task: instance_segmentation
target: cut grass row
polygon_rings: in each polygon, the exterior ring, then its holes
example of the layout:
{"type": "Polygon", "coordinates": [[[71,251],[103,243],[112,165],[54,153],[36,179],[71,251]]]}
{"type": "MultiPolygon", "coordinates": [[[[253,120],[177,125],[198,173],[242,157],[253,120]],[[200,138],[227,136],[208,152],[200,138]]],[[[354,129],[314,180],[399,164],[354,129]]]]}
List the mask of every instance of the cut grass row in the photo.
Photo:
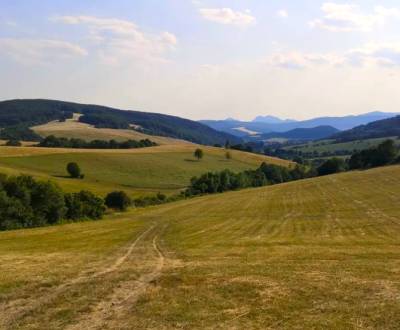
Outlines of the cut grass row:
{"type": "MultiPolygon", "coordinates": [[[[400,166],[393,166],[361,172],[352,172],[261,188],[204,197],[136,211],[101,222],[76,224],[50,228],[0,233],[0,301],[9,303],[20,299],[50,292],[67,277],[75,276],[86,267],[90,268],[107,261],[119,254],[118,249],[154,223],[164,230],[158,232],[161,248],[168,261],[160,278],[151,285],[136,303],[127,304],[123,314],[114,316],[121,328],[174,328],[301,329],[396,329],[400,323],[400,177],[400,166]]],[[[127,273],[122,271],[114,274],[111,279],[93,279],[94,290],[79,286],[70,288],[71,296],[67,294],[42,307],[39,313],[32,313],[17,322],[22,329],[45,324],[50,328],[72,324],[92,311],[94,305],[107,296],[102,287],[118,286],[126,280],[127,273]]],[[[139,262],[144,251],[142,246],[134,252],[131,263],[139,262]]]]}

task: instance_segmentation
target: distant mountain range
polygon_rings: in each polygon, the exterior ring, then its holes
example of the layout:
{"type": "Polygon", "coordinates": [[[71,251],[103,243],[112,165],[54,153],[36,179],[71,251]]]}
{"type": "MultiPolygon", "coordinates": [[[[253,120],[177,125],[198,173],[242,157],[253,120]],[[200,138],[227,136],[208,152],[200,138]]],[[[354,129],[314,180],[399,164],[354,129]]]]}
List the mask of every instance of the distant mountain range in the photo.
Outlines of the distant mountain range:
{"type": "Polygon", "coordinates": [[[265,116],[257,116],[252,122],[266,123],[271,124],[288,123],[292,122],[296,122],[296,120],[288,119],[281,119],[278,117],[277,117],[269,115],[265,116]]]}
{"type": "Polygon", "coordinates": [[[389,137],[396,136],[400,136],[400,116],[396,116],[396,117],[375,121],[365,125],[358,126],[352,129],[338,133],[331,137],[337,140],[335,141],[342,142],[374,138],[389,137]]]}
{"type": "Polygon", "coordinates": [[[323,139],[331,136],[341,131],[331,126],[318,126],[313,128],[298,128],[285,132],[278,132],[262,134],[260,137],[260,139],[264,140],[276,138],[281,138],[291,140],[312,140],[323,139]]]}
{"type": "Polygon", "coordinates": [[[73,113],[78,113],[82,115],[78,120],[101,128],[130,129],[133,125],[146,134],[163,136],[181,139],[197,143],[209,145],[218,144],[224,145],[228,139],[232,145],[243,141],[236,136],[231,135],[225,132],[218,131],[210,127],[198,122],[169,115],[154,113],[135,111],[121,110],[97,105],[83,104],[53,100],[35,99],[26,99],[22,100],[12,100],[0,102],[0,125],[2,138],[8,138],[3,135],[7,134],[13,138],[23,140],[35,138],[34,133],[28,128],[36,125],[40,125],[55,120],[64,120],[67,118],[71,118],[73,113]]]}
{"type": "MultiPolygon", "coordinates": [[[[245,137],[264,134],[274,132],[285,132],[299,128],[314,128],[320,126],[330,126],[338,130],[346,130],[375,121],[393,117],[400,113],[392,113],[380,112],[376,111],[360,115],[355,115],[340,117],[322,117],[301,121],[289,121],[289,122],[282,120],[279,122],[270,122],[260,121],[260,117],[256,120],[251,122],[232,120],[227,121],[225,120],[202,120],[200,122],[216,130],[222,131],[240,137],[245,137]]],[[[263,118],[268,118],[265,120],[271,120],[270,116],[262,117],[263,118]]]]}

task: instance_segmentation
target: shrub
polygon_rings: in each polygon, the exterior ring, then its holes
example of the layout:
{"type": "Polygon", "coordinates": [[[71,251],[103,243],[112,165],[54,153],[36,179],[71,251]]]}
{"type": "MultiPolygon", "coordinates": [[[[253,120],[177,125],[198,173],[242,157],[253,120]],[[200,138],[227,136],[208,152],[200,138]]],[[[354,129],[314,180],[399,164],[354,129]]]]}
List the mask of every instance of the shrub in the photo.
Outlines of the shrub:
{"type": "Polygon", "coordinates": [[[22,146],[22,143],[18,140],[9,140],[6,142],[6,146],[12,146],[17,147],[22,146]]]}
{"type": "Polygon", "coordinates": [[[67,164],[67,171],[72,178],[81,178],[81,170],[77,163],[73,162],[71,162],[67,164]]]}
{"type": "Polygon", "coordinates": [[[104,200],[89,192],[83,191],[78,193],[66,194],[55,184],[51,182],[47,182],[37,181],[31,177],[25,175],[9,177],[0,174],[0,230],[5,230],[35,227],[58,223],[64,220],[91,219],[97,219],[101,218],[105,211],[104,200]]]}
{"type": "Polygon", "coordinates": [[[78,193],[66,194],[65,197],[65,202],[67,209],[66,217],[69,219],[73,219],[75,220],[84,218],[95,219],[99,219],[103,216],[105,211],[104,200],[98,197],[92,193],[88,191],[82,191],[78,193]]]}
{"type": "Polygon", "coordinates": [[[197,149],[196,149],[194,153],[194,157],[198,159],[199,160],[203,158],[204,154],[203,150],[199,148],[197,149]]]}
{"type": "Polygon", "coordinates": [[[125,211],[131,204],[131,200],[127,194],[123,191],[115,191],[108,194],[105,199],[105,203],[108,208],[117,209],[123,211],[125,211]]]}
{"type": "Polygon", "coordinates": [[[337,158],[331,158],[326,161],[317,169],[318,173],[318,175],[322,176],[337,173],[342,172],[346,170],[346,165],[343,159],[337,158]]]}

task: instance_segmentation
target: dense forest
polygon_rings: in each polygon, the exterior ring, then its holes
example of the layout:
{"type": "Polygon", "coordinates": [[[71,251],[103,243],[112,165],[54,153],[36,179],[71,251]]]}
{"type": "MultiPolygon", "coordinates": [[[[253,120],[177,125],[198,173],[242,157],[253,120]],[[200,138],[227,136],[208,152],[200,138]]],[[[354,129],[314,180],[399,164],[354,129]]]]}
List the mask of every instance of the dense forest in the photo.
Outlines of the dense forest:
{"type": "Polygon", "coordinates": [[[91,124],[99,128],[130,129],[132,125],[137,129],[149,135],[156,135],[182,139],[193,142],[207,145],[220,144],[224,144],[228,141],[233,144],[241,143],[240,139],[229,134],[217,131],[207,126],[197,122],[178,117],[161,114],[135,111],[129,111],[121,110],[95,105],[87,105],[67,102],[37,99],[39,100],[13,100],[0,102],[0,126],[2,129],[1,133],[8,129],[8,136],[0,136],[2,139],[33,140],[37,140],[40,138],[28,128],[36,125],[43,124],[55,120],[64,120],[72,117],[73,112],[82,114],[79,120],[85,123],[91,124]]]}

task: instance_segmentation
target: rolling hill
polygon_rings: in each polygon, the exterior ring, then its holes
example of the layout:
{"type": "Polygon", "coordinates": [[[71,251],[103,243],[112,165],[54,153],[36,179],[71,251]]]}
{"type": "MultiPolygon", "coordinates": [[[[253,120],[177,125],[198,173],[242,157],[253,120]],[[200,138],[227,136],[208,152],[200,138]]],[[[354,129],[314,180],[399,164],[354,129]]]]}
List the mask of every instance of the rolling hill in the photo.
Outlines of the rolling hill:
{"type": "Polygon", "coordinates": [[[334,134],[331,138],[336,140],[338,142],[342,142],[358,140],[377,138],[397,136],[400,136],[400,116],[395,117],[372,122],[366,125],[362,125],[346,131],[334,134]]]}
{"type": "Polygon", "coordinates": [[[25,173],[41,179],[50,179],[56,182],[67,191],[72,192],[84,189],[89,190],[103,196],[114,190],[123,190],[134,196],[163,192],[169,195],[177,193],[188,185],[192,177],[210,171],[217,171],[228,169],[237,172],[258,167],[263,162],[289,166],[293,163],[275,158],[232,150],[230,161],[225,158],[225,150],[220,148],[202,147],[206,156],[200,161],[194,161],[193,152],[199,146],[185,143],[176,143],[162,146],[127,150],[120,149],[108,150],[24,147],[17,148],[0,146],[0,173],[13,174],[25,173]],[[71,161],[77,162],[85,174],[85,178],[81,180],[74,180],[67,177],[65,167],[71,161]]]}
{"type": "Polygon", "coordinates": [[[319,126],[312,128],[298,128],[285,132],[276,132],[264,134],[259,137],[262,139],[266,139],[281,138],[291,140],[316,140],[326,138],[331,136],[340,131],[331,126],[319,126]]]}
{"type": "Polygon", "coordinates": [[[75,113],[72,118],[66,120],[61,122],[57,120],[49,122],[45,124],[31,127],[34,132],[43,138],[52,135],[57,137],[74,138],[82,139],[86,141],[99,140],[108,140],[113,139],[120,142],[131,139],[136,140],[148,139],[160,145],[169,145],[184,144],[188,145],[192,143],[187,141],[166,137],[145,134],[136,130],[128,129],[97,128],[92,125],[80,122],[79,119],[81,115],[75,113]]]}
{"type": "Polygon", "coordinates": [[[110,329],[117,328],[190,329],[219,328],[242,329],[397,329],[400,322],[399,279],[400,237],[400,166],[393,166],[360,172],[353,172],[267,187],[198,198],[112,216],[103,221],[0,233],[0,328],[11,329],[65,328],[70,329],[110,329]]]}
{"type": "Polygon", "coordinates": [[[396,113],[374,112],[353,116],[335,117],[322,117],[301,121],[290,122],[266,123],[261,121],[245,122],[243,121],[227,120],[218,121],[208,120],[199,121],[217,130],[242,137],[250,135],[242,132],[245,130],[239,131],[236,129],[239,127],[244,128],[249,131],[254,132],[259,134],[275,132],[286,132],[298,128],[312,128],[320,126],[331,126],[339,130],[347,130],[360,125],[366,124],[371,122],[396,116],[396,113]]]}
{"type": "Polygon", "coordinates": [[[12,100],[0,102],[0,127],[3,128],[1,134],[3,138],[7,138],[7,135],[14,134],[16,138],[23,139],[36,137],[27,129],[32,126],[42,125],[55,120],[64,120],[72,117],[74,113],[81,114],[79,121],[88,124],[101,128],[122,129],[134,129],[142,133],[173,138],[186,140],[192,142],[209,145],[218,144],[223,145],[228,140],[234,143],[240,143],[240,139],[223,132],[219,132],[207,126],[197,122],[177,117],[162,114],[134,111],[120,110],[102,106],[50,100],[12,100]]]}

